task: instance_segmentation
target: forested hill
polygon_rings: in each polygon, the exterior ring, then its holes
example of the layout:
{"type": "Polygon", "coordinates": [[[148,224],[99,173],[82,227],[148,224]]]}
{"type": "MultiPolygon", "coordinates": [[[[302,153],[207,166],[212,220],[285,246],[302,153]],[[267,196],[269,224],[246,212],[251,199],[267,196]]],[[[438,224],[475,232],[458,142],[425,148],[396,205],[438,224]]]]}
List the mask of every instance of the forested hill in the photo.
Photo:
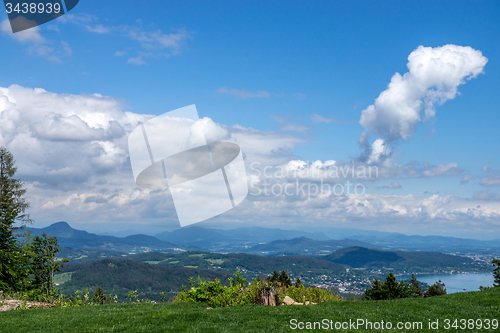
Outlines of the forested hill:
{"type": "Polygon", "coordinates": [[[354,268],[358,268],[379,269],[383,267],[388,268],[392,268],[396,271],[429,272],[446,270],[465,271],[480,271],[485,269],[469,258],[433,252],[425,252],[385,251],[370,249],[362,247],[347,247],[349,248],[340,249],[329,255],[322,256],[323,259],[336,263],[350,266],[354,268]]]}
{"type": "Polygon", "coordinates": [[[158,300],[161,292],[166,292],[168,298],[174,296],[179,290],[182,285],[188,285],[189,278],[200,276],[203,278],[212,280],[218,277],[223,282],[226,276],[230,276],[233,274],[223,271],[218,271],[203,269],[173,266],[157,265],[128,260],[120,260],[104,259],[92,263],[82,264],[67,264],[63,271],[70,275],[70,280],[57,287],[63,294],[70,295],[74,295],[75,291],[79,290],[81,295],[86,288],[93,290],[99,286],[103,289],[106,294],[117,294],[122,301],[127,297],[127,293],[137,289],[139,298],[146,298],[158,300]]]}

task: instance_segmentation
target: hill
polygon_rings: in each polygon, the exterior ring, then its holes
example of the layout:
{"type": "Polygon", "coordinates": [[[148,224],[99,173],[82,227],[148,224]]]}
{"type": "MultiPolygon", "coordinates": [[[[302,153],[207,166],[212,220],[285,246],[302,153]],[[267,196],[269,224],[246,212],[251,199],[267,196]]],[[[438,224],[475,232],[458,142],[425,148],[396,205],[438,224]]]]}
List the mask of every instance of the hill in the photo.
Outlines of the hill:
{"type": "Polygon", "coordinates": [[[77,289],[81,292],[87,288],[92,290],[100,286],[106,294],[115,294],[119,296],[120,300],[125,300],[129,291],[138,290],[140,298],[147,298],[156,300],[160,300],[160,292],[167,292],[167,300],[176,294],[182,285],[188,285],[189,278],[200,276],[206,279],[212,280],[218,277],[222,282],[226,275],[232,275],[224,271],[217,271],[175,266],[154,265],[130,260],[117,260],[106,259],[85,264],[67,264],[64,268],[63,273],[69,274],[69,280],[57,287],[63,294],[73,295],[77,289]]]}
{"type": "MultiPolygon", "coordinates": [[[[324,275],[331,276],[339,276],[345,273],[345,266],[335,263],[311,257],[299,256],[288,256],[266,257],[241,253],[235,254],[227,254],[203,252],[187,252],[176,254],[169,254],[163,253],[151,252],[132,255],[115,257],[113,260],[125,261],[133,261],[163,267],[177,267],[215,271],[232,274],[237,271],[242,271],[244,276],[252,279],[258,276],[263,277],[272,274],[275,269],[279,272],[285,270],[291,278],[295,279],[300,277],[304,282],[313,281],[316,277],[324,275]]],[[[83,264],[71,263],[66,265],[62,270],[62,273],[74,271],[76,266],[83,273],[90,274],[85,267],[91,267],[89,263],[83,264]]],[[[102,260],[102,258],[95,258],[95,260],[102,260]]],[[[182,284],[186,284],[186,279],[182,284]]]]}
{"type": "Polygon", "coordinates": [[[397,251],[384,251],[359,247],[350,247],[348,248],[340,249],[329,255],[322,257],[323,259],[340,264],[347,265],[354,268],[360,268],[377,270],[383,268],[391,270],[398,273],[407,272],[421,272],[448,271],[467,271],[471,272],[478,271],[484,271],[486,268],[480,265],[469,258],[451,255],[435,252],[423,252],[417,251],[413,252],[397,251]]]}
{"type": "MultiPolygon", "coordinates": [[[[208,309],[206,303],[122,304],[15,311],[0,313],[1,329],[8,327],[9,333],[43,331],[48,333],[79,332],[238,332],[288,332],[299,329],[293,324],[304,325],[317,323],[316,330],[325,329],[322,325],[325,319],[329,329],[339,331],[348,330],[335,329],[335,325],[349,324],[357,319],[379,325],[384,322],[386,328],[389,322],[394,332],[475,332],[479,331],[490,332],[498,331],[498,321],[500,288],[492,288],[484,291],[460,293],[429,298],[402,299],[386,301],[351,302],[345,301],[327,302],[311,306],[289,306],[269,307],[258,305],[241,306],[226,308],[208,309]],[[474,328],[456,329],[451,327],[454,319],[472,319],[474,328]],[[437,323],[437,327],[429,329],[429,323],[437,323]],[[398,323],[409,326],[398,329],[398,323]],[[484,330],[478,329],[480,323],[484,330]],[[484,329],[488,323],[490,329],[484,329]]],[[[379,332],[383,329],[368,329],[364,325],[351,327],[350,332],[379,332]]]]}
{"type": "Polygon", "coordinates": [[[243,228],[238,228],[229,230],[217,229],[211,229],[195,226],[188,227],[179,229],[172,232],[165,232],[155,235],[158,239],[186,246],[195,246],[205,248],[214,251],[235,252],[241,252],[250,245],[250,246],[277,240],[287,240],[299,237],[307,237],[311,239],[321,241],[330,239],[322,233],[312,233],[293,230],[272,229],[259,227],[243,228]]]}
{"type": "Polygon", "coordinates": [[[244,250],[244,252],[256,254],[269,255],[277,255],[281,254],[290,255],[325,255],[331,253],[340,248],[356,246],[361,246],[371,248],[376,248],[376,246],[356,240],[345,239],[343,240],[326,240],[324,241],[314,240],[304,237],[287,240],[278,240],[267,243],[254,246],[244,250]]]}
{"type": "Polygon", "coordinates": [[[44,231],[48,236],[56,236],[58,239],[58,243],[61,247],[65,247],[73,249],[90,248],[97,248],[111,251],[129,253],[135,253],[151,251],[157,251],[174,253],[189,250],[199,250],[199,248],[186,246],[177,245],[172,243],[160,240],[152,236],[144,235],[133,235],[121,238],[120,237],[97,235],[86,231],[73,229],[67,222],[58,222],[44,228],[25,228],[30,231],[35,235],[42,235],[44,231]]]}

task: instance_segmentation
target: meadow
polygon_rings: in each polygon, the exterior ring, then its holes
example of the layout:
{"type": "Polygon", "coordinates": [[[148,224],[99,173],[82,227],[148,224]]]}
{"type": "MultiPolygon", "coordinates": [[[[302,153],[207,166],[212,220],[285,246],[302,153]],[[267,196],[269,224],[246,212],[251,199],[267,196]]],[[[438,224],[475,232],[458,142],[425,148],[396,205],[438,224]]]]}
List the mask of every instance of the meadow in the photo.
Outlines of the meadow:
{"type": "Polygon", "coordinates": [[[390,322],[394,332],[498,332],[499,328],[494,329],[494,320],[500,320],[500,288],[490,288],[482,291],[460,293],[428,298],[411,298],[383,301],[337,301],[305,306],[296,305],[272,307],[252,305],[210,309],[207,303],[197,303],[119,304],[23,310],[13,310],[0,313],[0,332],[10,333],[19,332],[204,332],[285,332],[298,331],[302,325],[306,329],[308,321],[312,325],[316,322],[316,331],[326,330],[325,318],[329,329],[344,332],[380,332],[382,329],[365,329],[365,325],[355,328],[351,325],[346,329],[335,329],[335,323],[347,323],[361,319],[371,322],[375,326],[383,321],[385,326],[390,322]],[[412,324],[414,328],[396,329],[397,322],[412,324]],[[429,323],[435,323],[438,319],[438,329],[429,329],[429,323]],[[461,322],[461,318],[467,320],[464,329],[461,322]],[[413,323],[422,323],[421,330],[413,323]],[[455,329],[452,324],[458,318],[455,329]],[[488,322],[490,329],[484,329],[488,322]],[[480,323],[483,327],[478,329],[480,323]]]}

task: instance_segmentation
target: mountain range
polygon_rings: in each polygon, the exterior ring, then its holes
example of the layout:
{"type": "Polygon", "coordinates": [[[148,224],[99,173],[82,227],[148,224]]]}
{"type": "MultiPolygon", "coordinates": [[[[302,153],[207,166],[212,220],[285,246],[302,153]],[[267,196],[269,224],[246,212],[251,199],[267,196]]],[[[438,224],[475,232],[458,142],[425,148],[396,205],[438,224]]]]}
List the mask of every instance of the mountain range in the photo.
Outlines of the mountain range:
{"type": "Polygon", "coordinates": [[[494,240],[486,241],[437,236],[412,236],[378,232],[371,235],[365,232],[351,236],[347,239],[331,239],[321,232],[310,232],[295,230],[274,229],[258,227],[238,228],[229,230],[204,228],[196,226],[182,228],[169,232],[163,232],[154,236],[139,234],[120,237],[100,235],[72,228],[67,222],[58,222],[44,228],[25,228],[31,231],[33,235],[40,235],[44,232],[51,236],[58,236],[59,246],[74,249],[81,249],[98,248],[102,250],[115,251],[126,253],[137,253],[155,251],[169,253],[177,253],[187,251],[233,252],[266,255],[328,255],[336,250],[348,247],[360,247],[374,249],[404,251],[430,251],[448,253],[459,252],[463,253],[467,252],[495,254],[500,253],[500,240],[494,240]]]}

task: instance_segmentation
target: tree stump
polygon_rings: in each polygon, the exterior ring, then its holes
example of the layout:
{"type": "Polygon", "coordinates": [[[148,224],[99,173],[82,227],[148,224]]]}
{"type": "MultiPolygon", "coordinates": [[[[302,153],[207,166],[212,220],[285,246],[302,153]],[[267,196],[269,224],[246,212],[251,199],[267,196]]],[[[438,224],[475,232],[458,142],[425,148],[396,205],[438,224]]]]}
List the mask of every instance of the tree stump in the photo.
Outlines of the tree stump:
{"type": "Polygon", "coordinates": [[[274,287],[265,287],[259,292],[259,296],[258,303],[259,303],[266,306],[277,306],[279,302],[277,295],[275,293],[274,287]]]}

